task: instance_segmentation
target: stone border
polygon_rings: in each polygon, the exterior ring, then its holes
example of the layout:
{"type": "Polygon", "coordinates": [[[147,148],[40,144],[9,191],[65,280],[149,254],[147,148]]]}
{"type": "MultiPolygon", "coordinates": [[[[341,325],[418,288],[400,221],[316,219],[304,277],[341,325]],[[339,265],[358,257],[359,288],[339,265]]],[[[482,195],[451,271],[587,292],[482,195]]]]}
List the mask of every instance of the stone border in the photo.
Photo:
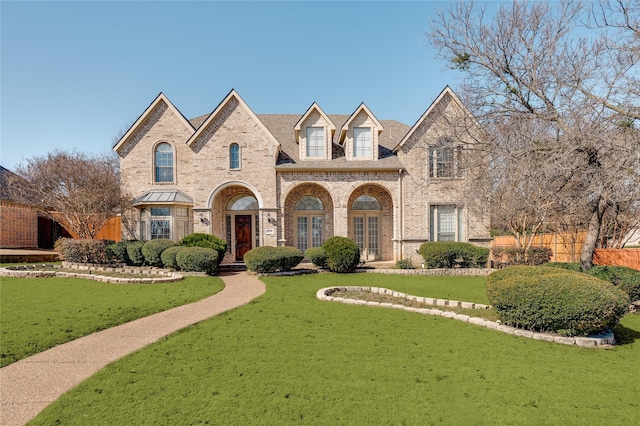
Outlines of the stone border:
{"type": "Polygon", "coordinates": [[[590,347],[607,348],[614,344],[614,337],[612,332],[592,337],[567,337],[551,333],[540,333],[516,328],[482,318],[470,316],[449,311],[444,311],[439,309],[417,308],[396,304],[334,297],[330,295],[337,291],[358,291],[389,295],[407,300],[431,305],[473,309],[489,309],[491,306],[458,301],[438,299],[409,295],[384,288],[375,287],[346,286],[342,287],[329,287],[318,290],[315,296],[321,301],[331,301],[348,304],[384,307],[403,310],[420,314],[438,316],[462,321],[516,336],[529,338],[568,345],[573,345],[581,347],[590,347]]]}
{"type": "Polygon", "coordinates": [[[487,268],[455,268],[433,269],[365,269],[361,268],[356,270],[357,272],[368,273],[390,274],[405,275],[415,275],[438,276],[488,276],[490,273],[495,271],[495,269],[487,268]]]}
{"type": "Polygon", "coordinates": [[[35,278],[52,277],[66,277],[79,278],[108,283],[121,284],[150,284],[176,282],[184,279],[183,275],[175,272],[155,268],[133,267],[128,266],[116,268],[99,265],[83,264],[67,262],[63,262],[62,266],[55,266],[51,268],[53,270],[38,270],[25,268],[21,269],[11,269],[16,267],[0,268],[0,276],[9,277],[35,278]],[[123,278],[100,275],[99,272],[109,272],[132,273],[151,275],[158,275],[158,278],[123,278]],[[57,271],[54,269],[62,269],[60,268],[82,270],[89,270],[89,274],[57,271]],[[97,274],[92,273],[94,270],[97,274]]]}

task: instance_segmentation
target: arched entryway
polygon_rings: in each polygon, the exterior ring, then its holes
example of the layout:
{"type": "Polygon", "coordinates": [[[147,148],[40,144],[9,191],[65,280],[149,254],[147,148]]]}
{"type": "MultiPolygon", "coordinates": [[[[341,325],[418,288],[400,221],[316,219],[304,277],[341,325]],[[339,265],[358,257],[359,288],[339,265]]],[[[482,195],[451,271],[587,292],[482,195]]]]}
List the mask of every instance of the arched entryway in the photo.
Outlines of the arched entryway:
{"type": "Polygon", "coordinates": [[[348,234],[356,243],[360,249],[362,259],[370,261],[388,259],[393,259],[392,239],[393,235],[393,204],[390,194],[384,189],[376,185],[366,185],[356,189],[350,196],[348,204],[348,234]]]}
{"type": "Polygon", "coordinates": [[[296,186],[288,193],[285,202],[285,237],[287,245],[296,247],[304,252],[308,248],[320,246],[328,238],[333,235],[333,201],[328,191],[320,185],[309,183],[296,186]]]}
{"type": "Polygon", "coordinates": [[[228,244],[226,259],[232,261],[242,261],[245,253],[255,247],[260,246],[260,208],[258,198],[247,188],[235,185],[224,188],[216,194],[212,204],[212,233],[226,240],[228,244]]]}

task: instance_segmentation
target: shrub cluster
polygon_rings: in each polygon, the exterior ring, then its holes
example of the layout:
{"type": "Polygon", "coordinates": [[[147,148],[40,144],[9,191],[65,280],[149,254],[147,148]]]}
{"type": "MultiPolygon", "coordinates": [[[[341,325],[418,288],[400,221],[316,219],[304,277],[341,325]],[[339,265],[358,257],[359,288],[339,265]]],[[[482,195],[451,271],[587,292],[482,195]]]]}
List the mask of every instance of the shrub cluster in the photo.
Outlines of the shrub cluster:
{"type": "Polygon", "coordinates": [[[426,242],[421,245],[418,252],[424,259],[425,268],[452,268],[456,267],[463,268],[485,268],[489,255],[489,249],[483,247],[479,247],[469,243],[455,242],[426,242]]]}
{"type": "Polygon", "coordinates": [[[146,266],[147,265],[158,267],[162,267],[163,263],[161,258],[161,254],[168,248],[177,245],[174,241],[167,239],[155,239],[147,242],[142,246],[141,251],[144,257],[146,266]]]}
{"type": "Polygon", "coordinates": [[[299,264],[304,257],[303,253],[299,250],[293,247],[284,247],[262,246],[253,249],[245,253],[244,258],[244,262],[249,270],[259,273],[271,273],[281,271],[288,271],[299,264]]]}
{"type": "Polygon", "coordinates": [[[108,261],[124,264],[131,265],[130,260],[127,253],[127,245],[136,240],[127,240],[118,242],[108,245],[105,249],[105,254],[108,261]]]}
{"type": "MultiPolygon", "coordinates": [[[[594,266],[586,273],[609,282],[628,294],[631,301],[640,300],[640,271],[631,268],[619,266],[594,266]]],[[[547,266],[566,269],[574,271],[581,271],[580,267],[578,263],[569,263],[551,262],[544,265],[547,266]]]]}
{"type": "Polygon", "coordinates": [[[179,243],[179,245],[190,247],[196,247],[211,248],[217,252],[218,260],[218,266],[222,261],[228,246],[227,242],[224,240],[212,235],[203,233],[193,233],[184,237],[179,243]]]}
{"type": "Polygon", "coordinates": [[[532,247],[527,250],[525,248],[509,247],[493,247],[491,250],[491,255],[494,262],[494,267],[499,269],[500,268],[517,265],[527,265],[534,266],[543,264],[549,262],[553,252],[549,247],[532,247]]]}
{"type": "Polygon", "coordinates": [[[326,265],[331,272],[346,273],[354,271],[360,262],[360,253],[359,248],[354,241],[345,237],[335,236],[326,240],[322,246],[327,256],[326,265]]]}
{"type": "Polygon", "coordinates": [[[552,267],[513,266],[491,273],[487,280],[487,293],[490,303],[494,306],[501,321],[505,324],[533,331],[552,332],[570,336],[583,336],[611,330],[628,311],[629,299],[626,294],[609,283],[584,274],[552,267]]]}
{"type": "Polygon", "coordinates": [[[305,257],[309,260],[315,265],[321,268],[326,268],[327,264],[327,255],[325,250],[321,247],[313,247],[308,249],[304,253],[305,257]]]}
{"type": "Polygon", "coordinates": [[[177,254],[186,247],[180,246],[172,246],[164,250],[161,254],[161,260],[165,268],[170,268],[175,270],[179,269],[176,258],[177,254]]]}
{"type": "Polygon", "coordinates": [[[180,270],[188,272],[204,272],[210,275],[215,274],[218,264],[218,253],[214,250],[210,248],[198,247],[183,247],[175,256],[177,265],[180,270]]]}
{"type": "Polygon", "coordinates": [[[83,263],[100,264],[108,263],[109,260],[106,255],[106,247],[115,242],[108,240],[78,239],[65,238],[61,238],[56,241],[54,245],[54,250],[62,255],[65,260],[71,262],[83,263]]]}

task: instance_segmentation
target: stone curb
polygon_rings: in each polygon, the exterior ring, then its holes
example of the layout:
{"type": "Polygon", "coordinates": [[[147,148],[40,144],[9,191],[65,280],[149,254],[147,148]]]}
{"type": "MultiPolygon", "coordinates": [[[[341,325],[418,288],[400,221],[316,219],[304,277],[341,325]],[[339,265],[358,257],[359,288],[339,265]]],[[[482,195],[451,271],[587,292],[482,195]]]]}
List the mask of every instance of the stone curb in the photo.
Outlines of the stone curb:
{"type": "Polygon", "coordinates": [[[143,284],[166,283],[181,281],[185,278],[180,274],[173,272],[164,271],[158,278],[122,278],[99,275],[99,272],[122,272],[129,273],[132,271],[126,271],[122,269],[102,267],[99,271],[95,268],[97,274],[90,273],[90,274],[57,271],[53,270],[13,270],[5,268],[0,268],[0,276],[9,277],[35,278],[56,277],[56,276],[86,279],[101,282],[119,284],[143,284]]]}
{"type": "Polygon", "coordinates": [[[415,275],[438,276],[487,276],[496,269],[484,268],[452,268],[450,269],[356,269],[356,272],[365,273],[389,274],[404,275],[415,275]]]}
{"type": "Polygon", "coordinates": [[[346,286],[342,287],[329,287],[318,290],[316,296],[319,300],[336,302],[355,305],[376,306],[403,310],[420,314],[444,317],[470,323],[516,336],[581,347],[590,347],[607,348],[614,344],[614,337],[612,332],[592,337],[567,337],[551,333],[540,333],[516,328],[482,318],[465,315],[446,310],[408,307],[403,305],[334,297],[330,295],[336,291],[357,291],[388,295],[434,306],[459,307],[470,309],[491,309],[488,305],[414,296],[383,288],[375,287],[346,286]]]}

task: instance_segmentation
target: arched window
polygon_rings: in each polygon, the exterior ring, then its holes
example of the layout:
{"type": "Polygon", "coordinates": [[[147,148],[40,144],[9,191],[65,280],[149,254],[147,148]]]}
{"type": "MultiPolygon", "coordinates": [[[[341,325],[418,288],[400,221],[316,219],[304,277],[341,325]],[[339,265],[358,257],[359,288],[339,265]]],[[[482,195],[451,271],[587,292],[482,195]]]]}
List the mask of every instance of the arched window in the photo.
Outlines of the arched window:
{"type": "Polygon", "coordinates": [[[236,143],[232,143],[229,148],[230,168],[231,169],[240,169],[240,148],[238,144],[236,143]]]}
{"type": "Polygon", "coordinates": [[[161,143],[156,146],[154,154],[155,170],[155,182],[173,182],[173,169],[174,165],[173,156],[173,149],[171,145],[167,143],[161,143]]]}
{"type": "Polygon", "coordinates": [[[235,196],[228,202],[227,206],[227,210],[231,211],[250,210],[252,211],[259,210],[259,206],[258,202],[256,198],[250,195],[244,194],[240,194],[235,196]]]}
{"type": "Polygon", "coordinates": [[[294,212],[296,227],[296,247],[303,252],[310,247],[318,247],[322,245],[323,239],[323,224],[324,206],[322,202],[318,197],[308,195],[300,198],[294,205],[294,212]]]}
{"type": "Polygon", "coordinates": [[[381,210],[380,204],[376,198],[372,196],[368,195],[362,195],[355,200],[352,206],[352,210],[381,210]]]}

